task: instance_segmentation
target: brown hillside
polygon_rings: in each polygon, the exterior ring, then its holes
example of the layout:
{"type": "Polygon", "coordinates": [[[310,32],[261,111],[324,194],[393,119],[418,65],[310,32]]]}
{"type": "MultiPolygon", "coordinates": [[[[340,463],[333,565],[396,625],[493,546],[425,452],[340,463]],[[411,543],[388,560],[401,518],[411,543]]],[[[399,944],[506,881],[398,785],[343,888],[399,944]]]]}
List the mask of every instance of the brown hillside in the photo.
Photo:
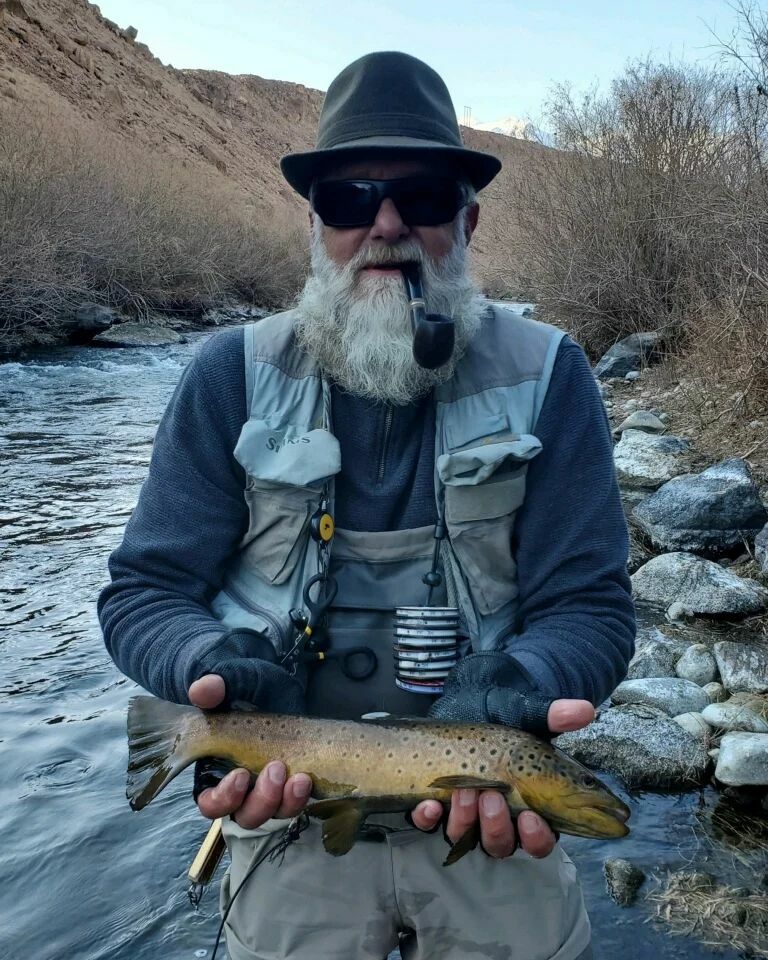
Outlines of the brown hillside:
{"type": "MultiPolygon", "coordinates": [[[[311,147],[323,94],[298,84],[269,80],[249,75],[233,76],[218,72],[176,69],[158,60],[129,25],[122,28],[102,16],[98,7],[83,0],[0,0],[0,123],[6,107],[13,105],[60,127],[76,129],[135,148],[146,148],[151,155],[187,169],[213,190],[225,186],[250,206],[264,225],[304,223],[304,204],[283,181],[277,162],[284,153],[311,147]]],[[[485,195],[482,223],[475,242],[478,272],[482,277],[510,269],[510,243],[516,230],[504,209],[505,178],[540,155],[541,147],[507,137],[464,129],[467,144],[499,155],[507,169],[485,195]]]]}

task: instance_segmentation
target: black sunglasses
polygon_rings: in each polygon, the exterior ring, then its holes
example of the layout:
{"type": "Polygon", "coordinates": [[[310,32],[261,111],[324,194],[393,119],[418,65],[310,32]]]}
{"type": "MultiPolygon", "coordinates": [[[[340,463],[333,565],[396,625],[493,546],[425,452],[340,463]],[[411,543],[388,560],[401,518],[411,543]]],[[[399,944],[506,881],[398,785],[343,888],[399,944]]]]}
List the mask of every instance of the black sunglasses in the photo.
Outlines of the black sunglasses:
{"type": "Polygon", "coordinates": [[[374,223],[382,202],[386,198],[391,198],[403,221],[410,226],[432,226],[451,222],[457,214],[469,201],[468,189],[454,178],[430,176],[412,176],[390,180],[356,179],[314,181],[310,191],[310,203],[325,225],[340,228],[368,226],[374,223]]]}

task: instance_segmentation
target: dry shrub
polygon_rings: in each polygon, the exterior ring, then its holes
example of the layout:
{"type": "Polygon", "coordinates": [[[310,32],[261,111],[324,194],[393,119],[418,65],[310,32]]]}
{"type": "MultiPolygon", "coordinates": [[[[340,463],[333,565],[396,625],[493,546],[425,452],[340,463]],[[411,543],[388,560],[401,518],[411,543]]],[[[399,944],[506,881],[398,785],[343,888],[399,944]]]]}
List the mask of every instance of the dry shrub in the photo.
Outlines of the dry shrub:
{"type": "Polygon", "coordinates": [[[524,246],[513,254],[526,262],[537,298],[550,317],[566,324],[594,357],[619,338],[637,330],[663,330],[669,351],[680,351],[710,378],[737,384],[764,409],[768,409],[768,178],[768,17],[753,6],[741,5],[742,37],[727,50],[732,60],[716,69],[643,62],[630,65],[605,96],[592,92],[578,101],[567,87],[556,88],[548,107],[548,123],[555,148],[538,168],[521,175],[510,196],[513,214],[523,225],[524,246]]]}
{"type": "Polygon", "coordinates": [[[699,874],[675,874],[670,876],[664,888],[649,895],[648,899],[656,904],[657,915],[667,922],[673,932],[694,937],[707,946],[726,947],[741,951],[751,951],[750,955],[765,956],[768,951],[768,892],[752,891],[704,882],[699,874]]]}
{"type": "Polygon", "coordinates": [[[0,350],[53,339],[75,305],[86,299],[117,306],[142,319],[152,310],[195,313],[207,306],[235,298],[270,306],[283,305],[295,293],[306,269],[306,240],[263,222],[267,217],[246,204],[243,195],[164,160],[102,140],[87,131],[61,128],[52,116],[35,123],[19,110],[4,109],[0,130],[0,350]]]}

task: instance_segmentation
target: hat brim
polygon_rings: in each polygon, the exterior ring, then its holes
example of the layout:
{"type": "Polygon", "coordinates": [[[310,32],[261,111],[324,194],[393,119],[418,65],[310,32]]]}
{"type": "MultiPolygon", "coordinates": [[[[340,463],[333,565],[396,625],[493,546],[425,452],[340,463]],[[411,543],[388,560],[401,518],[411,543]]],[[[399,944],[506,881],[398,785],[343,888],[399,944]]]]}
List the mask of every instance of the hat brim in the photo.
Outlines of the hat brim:
{"type": "Polygon", "coordinates": [[[402,158],[423,159],[427,161],[445,158],[452,161],[461,167],[476,190],[480,190],[493,180],[503,166],[498,158],[490,154],[461,147],[409,137],[386,136],[368,138],[345,143],[339,147],[287,155],[281,159],[280,164],[285,179],[302,196],[308,199],[312,181],[332,165],[389,154],[402,158]]]}

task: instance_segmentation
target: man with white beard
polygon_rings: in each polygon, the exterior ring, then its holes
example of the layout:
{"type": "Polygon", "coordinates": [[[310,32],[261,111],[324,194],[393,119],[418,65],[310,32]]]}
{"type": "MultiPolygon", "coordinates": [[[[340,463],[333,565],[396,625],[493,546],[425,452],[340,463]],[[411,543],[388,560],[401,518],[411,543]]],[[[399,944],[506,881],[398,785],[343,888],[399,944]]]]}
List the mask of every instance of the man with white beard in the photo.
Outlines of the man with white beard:
{"type": "MultiPolygon", "coordinates": [[[[476,195],[501,168],[496,158],[463,147],[449,94],[438,74],[412,56],[384,52],[363,57],[341,72],[325,96],[316,150],[283,158],[285,178],[310,202],[312,272],[293,310],[209,339],[184,375],[157,433],[150,472],[120,548],[110,557],[111,584],[100,596],[99,611],[108,649],[123,671],[160,697],[209,709],[246,703],[262,710],[354,719],[373,711],[458,721],[507,723],[542,735],[580,728],[623,676],[633,648],[634,619],[626,570],[627,536],[613,468],[611,439],[600,396],[583,352],[559,331],[493,307],[480,298],[468,274],[467,249],[480,212],[476,195]],[[393,610],[423,603],[427,583],[431,604],[457,607],[463,654],[438,695],[434,685],[396,683],[392,653],[393,610]],[[322,631],[331,654],[310,670],[290,658],[311,577],[337,588],[322,631]],[[415,361],[413,311],[403,278],[418,269],[426,312],[453,322],[456,343],[445,362],[415,361]],[[373,654],[375,671],[354,671],[345,656],[362,644],[373,654]]],[[[492,788],[455,790],[447,817],[438,801],[423,801],[410,814],[377,816],[345,857],[329,858],[314,820],[279,863],[265,860],[250,877],[248,871],[311,796],[312,779],[275,759],[257,776],[199,765],[194,795],[205,817],[222,817],[232,865],[221,886],[231,960],[383,957],[399,943],[404,958],[499,957],[514,960],[584,960],[591,956],[590,930],[573,866],[544,820],[528,810],[513,821],[503,797],[492,788]],[[482,846],[444,870],[445,841],[456,843],[477,827],[482,846]]]]}

